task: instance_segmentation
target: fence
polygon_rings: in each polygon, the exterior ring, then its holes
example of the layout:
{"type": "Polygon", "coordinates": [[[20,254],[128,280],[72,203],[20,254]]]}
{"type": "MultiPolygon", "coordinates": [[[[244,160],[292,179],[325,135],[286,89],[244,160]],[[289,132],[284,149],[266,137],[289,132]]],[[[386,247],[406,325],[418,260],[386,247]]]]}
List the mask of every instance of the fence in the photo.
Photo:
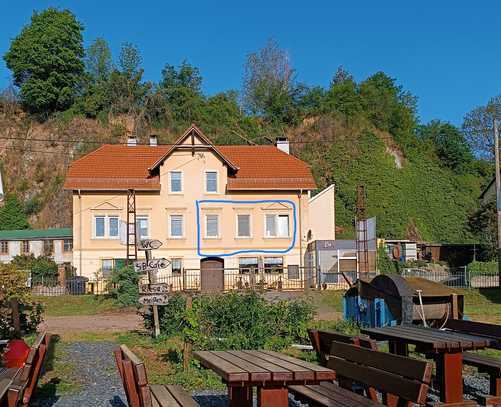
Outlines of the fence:
{"type": "Polygon", "coordinates": [[[116,286],[106,278],[98,278],[92,279],[76,276],[63,279],[55,277],[47,277],[29,278],[27,284],[31,289],[32,295],[45,296],[75,295],[94,294],[107,294],[116,286]]]}
{"type": "Polygon", "coordinates": [[[499,277],[497,273],[485,273],[471,272],[466,265],[462,267],[440,270],[435,270],[431,271],[426,269],[414,268],[407,268],[402,270],[402,276],[407,277],[419,277],[444,284],[445,285],[455,288],[462,288],[466,289],[471,288],[483,288],[500,287],[499,277]]]}

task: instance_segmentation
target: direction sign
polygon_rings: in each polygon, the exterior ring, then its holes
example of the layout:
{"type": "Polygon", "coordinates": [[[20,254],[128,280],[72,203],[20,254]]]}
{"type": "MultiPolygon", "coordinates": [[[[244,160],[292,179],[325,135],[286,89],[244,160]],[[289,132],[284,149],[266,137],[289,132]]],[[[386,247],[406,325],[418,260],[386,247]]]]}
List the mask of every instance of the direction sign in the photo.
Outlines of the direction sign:
{"type": "Polygon", "coordinates": [[[143,239],[138,242],[138,249],[141,250],[155,250],[161,247],[162,246],[162,242],[158,240],[154,239],[143,239]]]}
{"type": "Polygon", "coordinates": [[[141,284],[139,288],[139,293],[142,294],[157,294],[168,293],[169,291],[169,287],[167,284],[163,283],[158,283],[160,284],[141,284]]]}
{"type": "Polygon", "coordinates": [[[139,303],[143,305],[149,305],[147,306],[156,305],[165,305],[168,303],[169,297],[168,299],[168,294],[149,294],[147,295],[140,295],[139,299],[139,303]]]}
{"type": "Polygon", "coordinates": [[[164,258],[159,258],[161,259],[139,260],[134,262],[135,271],[139,273],[146,273],[152,271],[156,271],[160,269],[164,269],[168,267],[171,262],[164,258]]]}

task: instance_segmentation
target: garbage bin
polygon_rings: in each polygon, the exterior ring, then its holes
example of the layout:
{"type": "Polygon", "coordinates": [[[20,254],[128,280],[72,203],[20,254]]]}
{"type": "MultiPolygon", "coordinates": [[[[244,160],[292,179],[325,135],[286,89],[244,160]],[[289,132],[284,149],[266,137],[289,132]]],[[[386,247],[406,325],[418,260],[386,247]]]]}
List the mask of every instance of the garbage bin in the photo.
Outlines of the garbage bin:
{"type": "Polygon", "coordinates": [[[80,276],[76,276],[70,278],[66,280],[66,288],[68,293],[74,295],[80,295],[85,294],[86,290],[86,284],[89,280],[88,278],[80,276]]]}

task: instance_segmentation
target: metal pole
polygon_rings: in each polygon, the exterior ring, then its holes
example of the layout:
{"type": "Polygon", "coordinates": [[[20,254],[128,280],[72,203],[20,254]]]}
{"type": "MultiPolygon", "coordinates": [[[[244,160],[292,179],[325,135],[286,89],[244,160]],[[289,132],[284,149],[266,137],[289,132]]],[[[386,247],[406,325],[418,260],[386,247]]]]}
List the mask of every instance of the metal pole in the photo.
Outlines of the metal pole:
{"type": "Polygon", "coordinates": [[[497,241],[498,267],[498,286],[501,286],[501,179],[500,168],[499,145],[499,134],[497,122],[496,117],[493,120],[494,135],[495,143],[495,154],[496,186],[496,191],[497,213],[497,228],[498,232],[497,241]]]}
{"type": "MultiPolygon", "coordinates": [[[[152,309],[154,324],[154,338],[158,338],[160,334],[160,325],[159,321],[158,306],[153,304],[152,309]]],[[[145,255],[147,264],[152,259],[151,250],[145,250],[145,255]]],[[[153,278],[152,277],[152,271],[151,271],[148,266],[148,285],[151,286],[153,278]]]]}

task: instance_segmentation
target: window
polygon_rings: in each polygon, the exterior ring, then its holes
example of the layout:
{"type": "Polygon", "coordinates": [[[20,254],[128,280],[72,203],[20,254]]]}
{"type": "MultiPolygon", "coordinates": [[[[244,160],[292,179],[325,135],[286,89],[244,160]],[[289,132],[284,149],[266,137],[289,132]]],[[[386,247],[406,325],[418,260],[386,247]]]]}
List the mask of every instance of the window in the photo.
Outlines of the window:
{"type": "Polygon", "coordinates": [[[239,273],[249,273],[253,272],[257,274],[259,265],[258,264],[258,258],[256,257],[241,257],[243,258],[239,258],[239,273]]]}
{"type": "Polygon", "coordinates": [[[54,241],[52,240],[44,240],[43,243],[43,250],[45,255],[52,255],[54,251],[54,241]]]}
{"type": "Polygon", "coordinates": [[[170,174],[170,192],[177,193],[183,192],[182,191],[182,172],[180,171],[171,171],[170,174]]]}
{"type": "Polygon", "coordinates": [[[8,245],[8,241],[1,241],[0,244],[0,253],[3,254],[8,254],[9,250],[8,252],[9,247],[8,245]]]}
{"type": "Polygon", "coordinates": [[[106,276],[110,274],[113,269],[113,259],[102,259],[101,264],[101,269],[103,276],[106,276]]]}
{"type": "Polygon", "coordinates": [[[214,214],[209,214],[211,215],[206,215],[206,237],[212,238],[216,238],[219,237],[219,227],[218,222],[219,216],[214,214]]]}
{"type": "Polygon", "coordinates": [[[109,238],[118,238],[119,236],[119,220],[118,216],[110,216],[112,217],[108,217],[108,234],[109,238]]]}
{"type": "Polygon", "coordinates": [[[289,237],[289,215],[270,215],[265,215],[265,237],[289,237]]]}
{"type": "Polygon", "coordinates": [[[63,251],[65,252],[69,252],[73,250],[73,243],[72,239],[64,239],[63,244],[63,251]]]}
{"type": "Polygon", "coordinates": [[[211,193],[217,193],[218,191],[218,175],[217,171],[208,171],[204,174],[206,174],[206,192],[211,193]]]}
{"type": "Polygon", "coordinates": [[[30,252],[30,242],[28,241],[22,241],[22,253],[25,254],[29,254],[30,252]]]}
{"type": "Polygon", "coordinates": [[[137,216],[136,219],[136,232],[139,237],[139,239],[145,239],[149,237],[149,220],[147,216],[137,216]]]}
{"type": "Polygon", "coordinates": [[[281,257],[264,257],[263,261],[264,265],[264,269],[265,273],[283,273],[283,258],[281,257]]]}
{"type": "Polygon", "coordinates": [[[237,237],[249,237],[251,236],[250,227],[250,215],[246,214],[237,215],[237,237]]]}
{"type": "Polygon", "coordinates": [[[104,238],[105,236],[105,227],[106,217],[104,216],[97,216],[94,218],[95,224],[95,231],[94,233],[96,238],[104,238]]]}
{"type": "Polygon", "coordinates": [[[182,270],[182,259],[178,258],[173,258],[172,260],[171,258],[171,263],[172,273],[175,274],[181,274],[182,270]]]}
{"type": "Polygon", "coordinates": [[[170,218],[170,237],[183,237],[183,215],[171,215],[170,218]]]}

